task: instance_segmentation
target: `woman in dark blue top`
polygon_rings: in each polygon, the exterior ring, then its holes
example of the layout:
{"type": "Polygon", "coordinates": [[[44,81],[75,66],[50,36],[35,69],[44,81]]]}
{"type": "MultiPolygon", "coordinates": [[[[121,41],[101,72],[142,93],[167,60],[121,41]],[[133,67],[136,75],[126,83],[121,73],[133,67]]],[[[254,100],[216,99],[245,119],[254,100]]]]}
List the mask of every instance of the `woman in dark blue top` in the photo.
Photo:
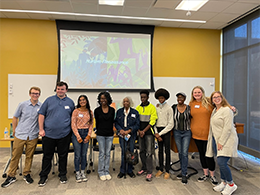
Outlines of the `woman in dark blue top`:
{"type": "Polygon", "coordinates": [[[118,136],[119,134],[119,139],[121,150],[121,161],[120,172],[117,177],[122,178],[126,173],[132,178],[136,177],[135,176],[135,175],[132,170],[133,170],[133,166],[132,164],[128,164],[127,168],[124,161],[125,159],[125,152],[127,147],[129,147],[129,151],[132,152],[134,151],[134,144],[136,137],[140,124],[139,114],[135,109],[131,108],[133,106],[133,102],[131,98],[127,97],[123,99],[123,108],[121,108],[117,111],[116,115],[115,126],[117,130],[118,136]],[[126,141],[124,140],[125,138],[129,133],[132,136],[126,141]]]}

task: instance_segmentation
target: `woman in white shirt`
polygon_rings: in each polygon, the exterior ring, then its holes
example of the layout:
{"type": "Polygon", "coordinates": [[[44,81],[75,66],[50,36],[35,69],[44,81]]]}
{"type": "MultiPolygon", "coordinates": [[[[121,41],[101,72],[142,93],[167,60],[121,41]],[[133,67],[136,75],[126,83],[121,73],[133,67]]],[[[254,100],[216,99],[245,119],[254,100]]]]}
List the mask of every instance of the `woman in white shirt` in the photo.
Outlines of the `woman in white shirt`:
{"type": "Polygon", "coordinates": [[[223,95],[220,91],[215,91],[217,92],[213,92],[210,98],[212,105],[215,107],[212,113],[210,121],[210,130],[208,138],[207,150],[206,155],[208,157],[213,157],[214,152],[213,145],[213,138],[217,146],[217,162],[219,166],[221,178],[222,182],[217,186],[212,189],[219,192],[223,195],[231,195],[237,188],[233,181],[231,172],[227,164],[231,156],[232,157],[237,157],[237,153],[238,139],[236,130],[234,126],[233,119],[234,115],[229,104],[223,95]]]}

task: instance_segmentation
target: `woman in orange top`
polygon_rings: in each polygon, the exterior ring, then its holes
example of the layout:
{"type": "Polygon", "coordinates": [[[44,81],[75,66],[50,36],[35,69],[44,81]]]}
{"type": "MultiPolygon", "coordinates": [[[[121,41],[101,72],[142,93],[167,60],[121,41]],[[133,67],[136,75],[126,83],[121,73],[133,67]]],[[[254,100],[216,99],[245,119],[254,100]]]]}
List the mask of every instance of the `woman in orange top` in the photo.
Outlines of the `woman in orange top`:
{"type": "Polygon", "coordinates": [[[198,182],[203,182],[209,178],[213,186],[215,186],[219,183],[214,175],[215,168],[215,164],[214,157],[207,157],[205,156],[207,147],[207,143],[209,131],[210,120],[211,114],[213,109],[207,97],[205,97],[205,93],[204,89],[200,86],[197,86],[193,88],[191,95],[191,100],[189,104],[190,106],[192,119],[191,117],[191,125],[192,137],[194,140],[198,149],[200,157],[200,161],[203,169],[204,175],[198,178],[198,182]],[[210,177],[209,175],[210,172],[210,177]]]}
{"type": "Polygon", "coordinates": [[[74,163],[76,174],[76,181],[79,182],[83,181],[87,181],[87,178],[85,174],[86,162],[87,161],[86,156],[90,138],[91,138],[91,135],[93,127],[93,113],[90,109],[90,105],[87,96],[83,95],[80,95],[78,99],[78,103],[76,107],[77,109],[74,110],[72,114],[71,125],[73,132],[72,137],[72,141],[74,149],[74,163]],[[80,169],[80,164],[81,166],[81,172],[80,169]]]}

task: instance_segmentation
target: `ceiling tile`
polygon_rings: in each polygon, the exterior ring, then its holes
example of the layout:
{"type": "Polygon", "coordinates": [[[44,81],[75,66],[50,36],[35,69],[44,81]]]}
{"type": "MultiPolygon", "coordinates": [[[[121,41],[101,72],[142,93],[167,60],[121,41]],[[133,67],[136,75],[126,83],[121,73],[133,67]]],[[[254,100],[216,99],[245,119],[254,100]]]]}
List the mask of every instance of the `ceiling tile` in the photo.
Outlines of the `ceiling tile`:
{"type": "Polygon", "coordinates": [[[98,0],[69,0],[73,3],[88,3],[98,5],[98,0]]]}
{"type": "Polygon", "coordinates": [[[182,23],[180,26],[180,28],[197,28],[202,25],[199,23],[182,23]]]}
{"type": "Polygon", "coordinates": [[[39,14],[31,13],[27,13],[30,18],[33,19],[48,20],[53,20],[53,19],[52,15],[48,14],[39,14]]]}
{"type": "MultiPolygon", "coordinates": [[[[180,19],[189,19],[188,15],[187,17],[186,15],[187,11],[179,10],[172,10],[169,14],[167,18],[180,19]]],[[[193,13],[192,11],[191,13],[193,13]]]]}
{"type": "Polygon", "coordinates": [[[145,8],[128,7],[124,7],[122,14],[122,15],[127,16],[135,16],[144,17],[146,13],[147,9],[145,8]]]}
{"type": "Polygon", "coordinates": [[[147,17],[158,18],[166,18],[172,11],[173,10],[167,9],[151,8],[150,8],[146,14],[147,17]]]}
{"type": "Polygon", "coordinates": [[[3,13],[0,12],[0,18],[7,18],[7,16],[3,13]]]}
{"type": "Polygon", "coordinates": [[[162,24],[164,22],[162,21],[156,21],[146,20],[142,20],[142,24],[147,25],[151,25],[158,26],[162,24]]]}
{"type": "Polygon", "coordinates": [[[128,6],[139,7],[145,7],[147,8],[153,5],[155,1],[156,0],[125,0],[124,6],[128,6]]]}
{"type": "Polygon", "coordinates": [[[164,8],[171,9],[175,9],[177,6],[181,1],[182,0],[170,0],[172,1],[166,0],[157,0],[153,7],[156,8],[164,8]]]}
{"type": "Polygon", "coordinates": [[[204,20],[206,21],[212,18],[217,15],[217,13],[207,12],[192,12],[190,17],[186,18],[188,19],[195,20],[204,20]]]}
{"type": "Polygon", "coordinates": [[[199,11],[210,12],[221,12],[231,5],[235,3],[234,2],[228,1],[208,1],[205,5],[200,8],[199,11]]]}
{"type": "Polygon", "coordinates": [[[123,7],[121,6],[113,6],[101,5],[99,6],[98,7],[98,12],[99,14],[112,15],[121,15],[123,7]]]}
{"type": "Polygon", "coordinates": [[[132,19],[121,19],[122,24],[123,23],[130,24],[141,24],[142,20],[132,19]]]}
{"type": "Polygon", "coordinates": [[[8,18],[17,18],[26,19],[30,19],[30,17],[25,13],[16,13],[6,12],[4,13],[7,17],[8,18]]]}
{"type": "Polygon", "coordinates": [[[216,1],[220,1],[218,2],[222,1],[229,2],[235,2],[239,0],[213,0],[216,1]]]}
{"type": "Polygon", "coordinates": [[[96,17],[92,17],[80,16],[76,16],[76,20],[82,21],[93,22],[98,22],[98,18],[96,17]]]}
{"type": "Polygon", "coordinates": [[[21,9],[21,6],[15,1],[10,1],[12,0],[8,1],[0,1],[0,5],[1,9],[21,9]]]}
{"type": "Polygon", "coordinates": [[[258,6],[258,4],[254,4],[242,3],[236,3],[231,6],[233,7],[229,7],[222,12],[225,13],[237,13],[241,15],[246,12],[252,9],[257,6],[258,6]]]}
{"type": "Polygon", "coordinates": [[[233,14],[221,13],[217,15],[208,21],[212,22],[216,21],[217,22],[226,22],[226,23],[234,19],[240,15],[241,14],[233,14]]]}
{"type": "Polygon", "coordinates": [[[77,3],[72,3],[72,5],[74,12],[79,13],[97,14],[98,13],[97,8],[98,6],[94,4],[79,3],[75,2],[77,3]]]}
{"type": "Polygon", "coordinates": [[[256,3],[260,5],[260,0],[238,0],[239,4],[240,2],[247,3],[256,3]]]}
{"type": "Polygon", "coordinates": [[[47,7],[46,7],[44,2],[40,2],[30,1],[26,2],[28,1],[19,1],[18,3],[22,9],[27,10],[37,10],[46,11],[48,10],[47,7]]]}
{"type": "Polygon", "coordinates": [[[171,22],[165,21],[159,26],[168,27],[179,27],[183,24],[180,22],[171,22]]]}
{"type": "Polygon", "coordinates": [[[174,27],[213,29],[220,29],[228,25],[227,23],[255,7],[260,4],[260,0],[209,0],[198,12],[191,12],[191,16],[186,16],[187,11],[175,10],[175,8],[182,0],[125,0],[124,6],[113,6],[99,5],[97,0],[0,0],[0,8],[5,9],[18,9],[47,11],[68,12],[105,15],[117,15],[139,17],[163,18],[176,19],[207,20],[207,24],[197,24],[177,22],[159,21],[146,20],[124,19],[78,16],[74,16],[39,14],[13,13],[0,12],[0,17],[5,18],[25,18],[49,20],[53,20],[54,18],[68,20],[93,21],[99,21],[116,23],[137,24],[153,24],[157,26],[174,27]]]}
{"type": "Polygon", "coordinates": [[[99,22],[110,23],[120,23],[121,21],[121,19],[119,18],[107,18],[99,17],[98,20],[99,22]]]}
{"type": "Polygon", "coordinates": [[[75,16],[67,15],[56,15],[52,14],[53,19],[67,20],[74,20],[77,18],[75,16]]]}
{"type": "Polygon", "coordinates": [[[49,11],[65,12],[71,12],[73,11],[70,3],[68,2],[60,2],[54,1],[52,2],[48,1],[44,1],[45,5],[49,11]]]}
{"type": "Polygon", "coordinates": [[[208,22],[204,24],[200,24],[202,25],[198,27],[200,28],[205,29],[219,29],[219,27],[223,26],[223,23],[221,22],[208,22]]]}

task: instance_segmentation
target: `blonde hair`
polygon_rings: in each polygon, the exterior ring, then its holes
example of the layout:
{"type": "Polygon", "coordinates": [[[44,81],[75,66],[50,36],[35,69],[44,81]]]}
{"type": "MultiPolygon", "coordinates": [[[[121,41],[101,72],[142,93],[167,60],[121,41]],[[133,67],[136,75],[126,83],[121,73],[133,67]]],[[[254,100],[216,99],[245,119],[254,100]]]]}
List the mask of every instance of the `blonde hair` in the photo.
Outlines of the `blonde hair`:
{"type": "Polygon", "coordinates": [[[205,95],[205,92],[203,88],[200,86],[195,86],[192,90],[191,94],[191,98],[190,103],[196,100],[193,95],[193,91],[196,89],[200,89],[202,92],[202,106],[204,106],[208,111],[209,109],[209,105],[211,108],[211,102],[210,104],[209,97],[208,99],[205,95]]]}
{"type": "Polygon", "coordinates": [[[127,98],[129,100],[130,106],[131,107],[133,108],[134,107],[134,103],[131,97],[127,96],[128,97],[124,97],[121,103],[121,107],[124,107],[123,104],[125,98],[127,98]]]}
{"type": "Polygon", "coordinates": [[[216,91],[212,93],[210,97],[210,101],[213,107],[217,107],[216,106],[213,102],[213,95],[217,93],[221,96],[222,99],[221,104],[222,107],[227,107],[231,108],[231,106],[226,99],[222,93],[223,92],[217,91],[216,91]]]}
{"type": "Polygon", "coordinates": [[[38,87],[34,87],[36,86],[32,87],[31,87],[29,91],[29,94],[31,94],[31,92],[33,89],[39,91],[39,94],[41,94],[41,89],[38,87]]]}

